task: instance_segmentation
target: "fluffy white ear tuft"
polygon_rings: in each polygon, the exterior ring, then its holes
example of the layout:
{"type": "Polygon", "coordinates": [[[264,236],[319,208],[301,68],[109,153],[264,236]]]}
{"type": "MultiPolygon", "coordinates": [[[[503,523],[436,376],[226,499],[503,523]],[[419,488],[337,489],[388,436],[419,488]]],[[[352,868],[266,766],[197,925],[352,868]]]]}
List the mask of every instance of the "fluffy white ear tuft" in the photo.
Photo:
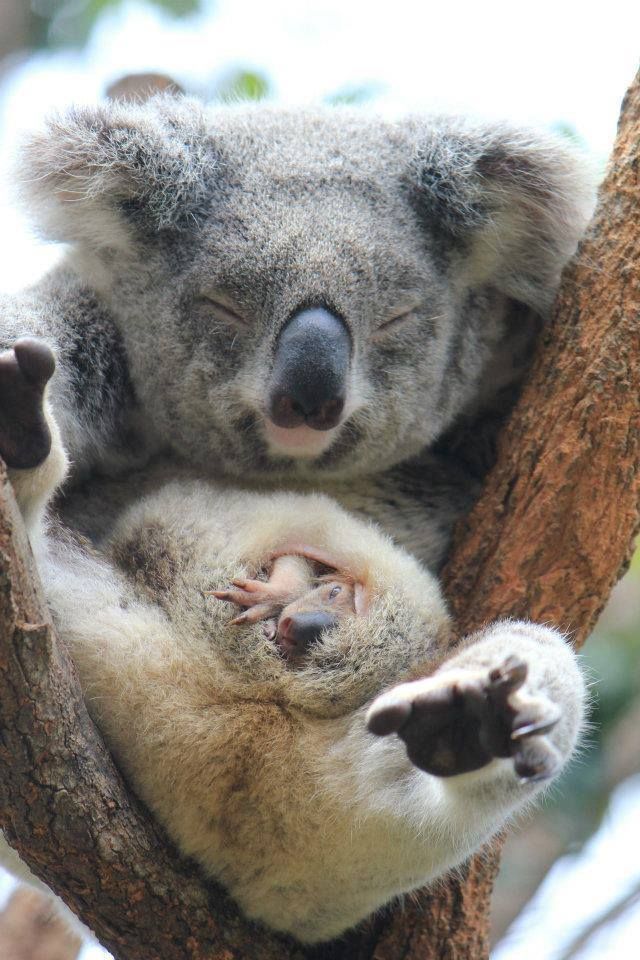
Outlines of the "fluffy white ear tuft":
{"type": "Polygon", "coordinates": [[[24,146],[19,176],[21,190],[47,238],[88,244],[95,249],[127,246],[134,235],[183,228],[203,212],[210,196],[218,159],[202,105],[195,101],[164,94],[141,104],[116,102],[94,107],[75,108],[66,113],[49,119],[43,132],[32,135],[24,146]]]}
{"type": "Polygon", "coordinates": [[[470,286],[489,284],[544,315],[551,306],[562,268],[574,252],[592,210],[595,197],[595,174],[590,164],[567,141],[549,134],[514,130],[500,125],[472,128],[461,124],[452,126],[450,119],[424,136],[412,164],[413,193],[417,210],[425,225],[451,254],[457,250],[469,265],[466,280],[470,286]]]}

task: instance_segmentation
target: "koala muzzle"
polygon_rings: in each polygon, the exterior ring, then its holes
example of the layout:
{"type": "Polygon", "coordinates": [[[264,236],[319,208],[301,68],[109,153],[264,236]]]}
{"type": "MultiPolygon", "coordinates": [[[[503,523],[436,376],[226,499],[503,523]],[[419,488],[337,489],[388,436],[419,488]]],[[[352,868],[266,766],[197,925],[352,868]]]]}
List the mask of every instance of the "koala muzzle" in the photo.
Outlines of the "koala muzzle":
{"type": "Polygon", "coordinates": [[[283,655],[290,658],[305,654],[313,644],[317,643],[323,631],[331,629],[337,625],[337,618],[331,614],[321,611],[313,611],[311,612],[299,612],[283,618],[278,624],[277,635],[277,643],[283,655]]]}
{"type": "Polygon", "coordinates": [[[340,422],[346,399],[347,381],[351,352],[351,339],[344,322],[323,307],[306,308],[295,314],[282,331],[277,342],[269,393],[268,410],[270,419],[278,427],[293,428],[305,425],[317,430],[329,430],[340,422]]]}

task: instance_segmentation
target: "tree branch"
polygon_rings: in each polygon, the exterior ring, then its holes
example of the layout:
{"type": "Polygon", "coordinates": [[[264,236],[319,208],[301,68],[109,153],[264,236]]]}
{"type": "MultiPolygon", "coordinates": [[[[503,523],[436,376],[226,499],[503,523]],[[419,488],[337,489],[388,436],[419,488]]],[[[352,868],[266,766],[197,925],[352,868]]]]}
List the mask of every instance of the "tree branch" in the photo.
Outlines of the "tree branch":
{"type": "MultiPolygon", "coordinates": [[[[0,819],[9,839],[33,869],[92,927],[106,947],[123,960],[364,960],[480,960],[487,955],[488,907],[498,857],[490,851],[475,857],[456,878],[333,945],[308,950],[247,923],[223,891],[202,882],[196,869],[179,857],[140,804],[130,796],[84,706],[75,671],[64,646],[56,640],[36,582],[22,527],[5,474],[0,477],[0,819]]],[[[636,225],[640,220],[640,74],[626,96],[612,163],[594,220],[574,264],[566,271],[553,322],[545,332],[530,380],[501,440],[498,463],[477,506],[460,529],[444,581],[462,633],[502,616],[519,616],[555,623],[570,632],[576,643],[584,640],[628,559],[638,517],[640,488],[640,238],[636,225]]]]}

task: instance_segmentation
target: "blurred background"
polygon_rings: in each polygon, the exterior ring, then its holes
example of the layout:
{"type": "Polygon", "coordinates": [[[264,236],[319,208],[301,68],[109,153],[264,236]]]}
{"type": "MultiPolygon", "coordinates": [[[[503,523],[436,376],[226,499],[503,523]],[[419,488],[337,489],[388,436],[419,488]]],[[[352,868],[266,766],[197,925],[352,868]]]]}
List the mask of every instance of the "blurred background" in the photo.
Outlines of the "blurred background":
{"type": "MultiPolygon", "coordinates": [[[[13,291],[29,284],[54,263],[61,251],[34,236],[13,198],[10,173],[22,133],[39,125],[47,112],[100,99],[109,84],[130,72],[157,71],[170,74],[187,91],[209,101],[268,100],[283,103],[347,103],[393,115],[418,110],[500,118],[551,128],[580,143],[603,169],[614,137],[621,99],[637,68],[640,51],[640,4],[635,0],[611,0],[605,3],[540,0],[534,5],[492,0],[443,4],[398,0],[390,4],[359,0],[0,0],[0,291],[13,291]]],[[[494,901],[493,960],[630,960],[640,954],[640,561],[636,561],[617,588],[583,656],[592,681],[592,725],[580,758],[537,813],[522,820],[507,841],[494,901]]],[[[0,960],[107,960],[108,953],[52,921],[49,907],[0,871],[0,960]]]]}

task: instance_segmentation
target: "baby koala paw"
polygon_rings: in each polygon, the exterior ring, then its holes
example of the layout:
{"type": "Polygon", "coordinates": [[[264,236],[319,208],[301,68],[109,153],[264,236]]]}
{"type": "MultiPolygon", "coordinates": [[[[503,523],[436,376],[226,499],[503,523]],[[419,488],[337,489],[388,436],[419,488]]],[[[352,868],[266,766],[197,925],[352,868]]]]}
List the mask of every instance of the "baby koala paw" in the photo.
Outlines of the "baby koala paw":
{"type": "Polygon", "coordinates": [[[255,623],[272,617],[280,613],[284,602],[281,592],[270,583],[258,580],[246,579],[237,579],[232,581],[232,586],[225,590],[219,590],[205,591],[205,596],[212,596],[216,598],[248,609],[243,613],[234,618],[230,623],[237,625],[248,623],[255,623]]]}
{"type": "Polygon", "coordinates": [[[33,338],[24,338],[15,342],[12,348],[0,353],[0,455],[9,467],[15,469],[29,469],[39,466],[47,457],[51,448],[51,434],[45,418],[43,402],[45,388],[55,369],[55,359],[52,351],[46,343],[33,338]]]}
{"type": "Polygon", "coordinates": [[[417,767],[435,776],[448,777],[480,769],[496,758],[513,758],[515,771],[523,781],[543,780],[552,776],[560,764],[559,754],[546,736],[560,718],[560,708],[542,695],[527,694],[523,690],[528,671],[527,665],[520,657],[510,656],[498,666],[487,671],[459,668],[395,687],[374,700],[367,717],[367,726],[372,733],[382,736],[397,733],[406,744],[408,756],[417,767]]]}

